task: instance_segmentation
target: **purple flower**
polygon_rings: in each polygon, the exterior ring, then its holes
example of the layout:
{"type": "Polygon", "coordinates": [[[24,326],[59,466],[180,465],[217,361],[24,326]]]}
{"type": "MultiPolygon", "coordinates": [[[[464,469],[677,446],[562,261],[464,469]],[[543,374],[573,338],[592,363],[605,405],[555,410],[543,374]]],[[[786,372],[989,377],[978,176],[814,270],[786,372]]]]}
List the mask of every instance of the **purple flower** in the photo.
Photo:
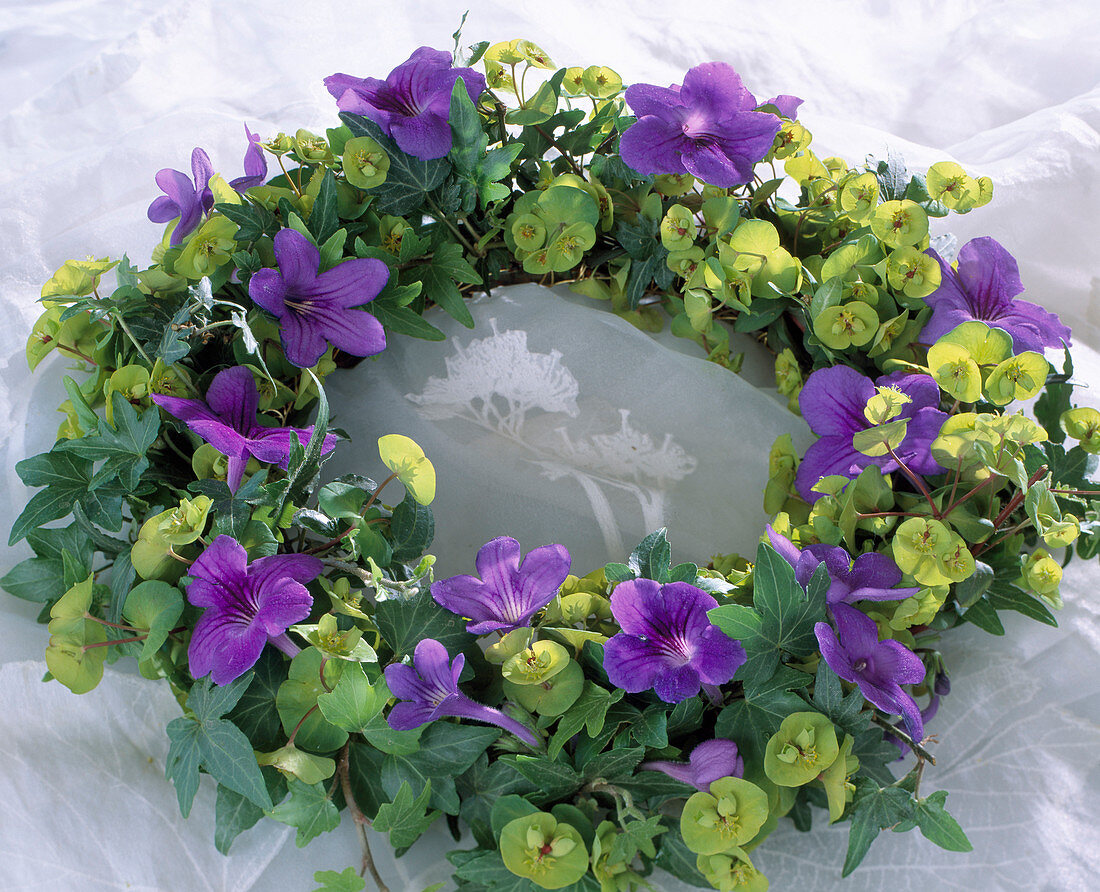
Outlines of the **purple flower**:
{"type": "MultiPolygon", "coordinates": [[[[252,373],[243,365],[220,371],[212,380],[204,401],[153,394],[151,398],[160,407],[185,423],[187,427],[228,457],[227,483],[233,492],[239,487],[248,458],[253,457],[262,462],[276,464],[285,470],[288,466],[292,433],[297,434],[301,444],[305,445],[312,436],[313,426],[304,429],[263,427],[257,423],[258,393],[252,373]]],[[[328,452],[335,448],[336,436],[327,433],[321,450],[328,452]]]]}
{"type": "Polygon", "coordinates": [[[942,270],[942,281],[938,289],[924,299],[934,312],[921,333],[922,342],[931,344],[964,322],[976,320],[1006,331],[1011,335],[1015,354],[1027,351],[1042,352],[1044,347],[1060,347],[1063,341],[1069,346],[1071,332],[1056,316],[1035,304],[1014,298],[1024,290],[1015,259],[994,238],[973,238],[959,251],[957,272],[932,249],[926,252],[937,260],[942,270]]]}
{"type": "Polygon", "coordinates": [[[324,79],[325,86],[336,99],[341,111],[364,115],[378,125],[406,153],[425,160],[444,157],[452,146],[452,135],[448,120],[454,83],[461,78],[473,103],[487,87],[484,75],[470,68],[453,68],[451,54],[421,46],[403,63],[392,70],[385,80],[370,78],[361,79],[344,74],[335,74],[324,79]]]}
{"type": "Polygon", "coordinates": [[[743,760],[739,753],[736,743],[731,740],[718,738],[699,743],[692,751],[688,763],[660,760],[645,762],[639,766],[639,770],[653,770],[660,771],[673,778],[703,791],[708,791],[711,783],[723,777],[742,777],[744,769],[743,760]]]}
{"type": "Polygon", "coordinates": [[[799,396],[800,412],[819,439],[807,449],[796,475],[796,488],[803,499],[811,503],[821,496],[812,489],[822,476],[838,475],[854,479],[865,467],[874,464],[887,473],[900,467],[891,456],[870,457],[858,452],[853,445],[853,435],[872,426],[863,413],[867,402],[876,392],[876,385],[893,387],[908,395],[912,401],[904,406],[897,417],[909,420],[906,437],[894,453],[916,474],[936,474],[944,470],[931,455],[931,444],[948,416],[938,409],[940,389],[931,376],[895,373],[881,377],[875,382],[847,366],[835,366],[817,370],[810,375],[799,396]]]}
{"type": "Polygon", "coordinates": [[[665,702],[676,703],[697,694],[702,685],[715,686],[728,682],[747,657],[741,643],[728,637],[709,621],[706,611],[719,605],[713,597],[690,584],[678,582],[661,585],[650,579],[636,579],[620,583],[611,594],[611,612],[622,631],[605,643],[604,666],[611,683],[633,694],[652,689],[665,702]]]}
{"type": "Polygon", "coordinates": [[[561,545],[546,545],[531,550],[520,564],[520,543],[511,537],[499,537],[491,540],[479,549],[475,563],[481,579],[468,575],[459,575],[434,582],[430,590],[434,599],[447,610],[470,619],[467,630],[479,636],[495,630],[509,630],[526,625],[534,614],[553,600],[569,572],[571,561],[568,551],[561,545]]]}
{"type": "Polygon", "coordinates": [[[778,109],[781,115],[791,120],[795,120],[797,115],[797,110],[803,103],[802,98],[787,94],[780,94],[761,103],[761,107],[771,105],[778,109]]]}
{"type": "Polygon", "coordinates": [[[234,179],[228,184],[235,190],[243,192],[254,186],[262,185],[266,179],[268,168],[266,159],[259,135],[251,132],[245,123],[244,127],[248,140],[248,144],[243,161],[245,176],[234,179]]]}
{"type": "Polygon", "coordinates": [[[279,269],[261,269],[249,280],[249,295],[256,304],[275,315],[281,321],[281,340],[287,360],[298,367],[310,367],[316,364],[330,344],[352,355],[369,356],[381,352],[386,346],[384,328],[372,314],[354,309],[374,299],[386,284],[390,273],[384,262],[373,258],[347,260],[319,275],[320,251],[305,236],[293,229],[282,229],[274,236],[274,251],[279,269]]]}
{"type": "Polygon", "coordinates": [[[510,732],[532,747],[539,747],[539,739],[525,726],[496,709],[477,703],[458,690],[458,683],[465,661],[464,655],[460,654],[451,662],[447,650],[438,640],[422,639],[415,648],[412,666],[395,662],[385,668],[386,683],[393,694],[402,701],[394,705],[388,716],[388,723],[394,730],[410,730],[445,716],[453,716],[493,724],[510,732]]]}
{"type": "Polygon", "coordinates": [[[623,133],[620,142],[620,153],[626,163],[643,174],[675,174],[687,172],[714,186],[729,188],[752,180],[754,165],[768,153],[780,128],[780,121],[775,115],[753,111],[759,105],[731,66],[720,61],[695,66],[687,72],[682,86],[674,85],[667,88],[644,84],[633,85],[626,90],[625,98],[638,117],[637,121],[623,133]]]}
{"type": "Polygon", "coordinates": [[[923,726],[920,711],[912,696],[905,692],[899,685],[920,683],[925,678],[925,669],[919,657],[900,643],[890,639],[879,641],[877,625],[871,618],[855,608],[838,603],[832,607],[837,633],[825,622],[815,624],[815,632],[822,655],[828,665],[840,678],[857,684],[867,701],[879,709],[889,714],[902,716],[909,734],[916,741],[923,739],[923,726]]]}
{"type": "Polygon", "coordinates": [[[199,225],[203,213],[210,211],[214,203],[213,194],[208,184],[214,172],[209,156],[202,148],[194,148],[191,159],[193,181],[183,172],[168,168],[162,169],[156,174],[155,181],[165,194],[155,199],[148,208],[148,219],[155,223],[165,223],[175,218],[180,218],[170,238],[170,245],[177,245],[199,225]]]}
{"type": "Polygon", "coordinates": [[[289,626],[306,618],[312,609],[312,598],[303,584],[316,578],[323,568],[321,560],[307,555],[293,554],[264,557],[249,564],[245,548],[230,536],[220,534],[192,564],[188,572],[192,579],[186,590],[190,604],[206,609],[195,626],[188,649],[189,666],[192,677],[199,679],[210,673],[215,684],[224,685],[239,677],[256,663],[265,644],[271,642],[292,656],[298,650],[285,633],[289,626]]]}
{"type": "Polygon", "coordinates": [[[892,559],[876,552],[861,554],[854,561],[845,549],[817,543],[800,550],[791,541],[768,525],[767,532],[772,546],[795,570],[796,581],[805,589],[818,566],[825,563],[831,582],[825,596],[829,607],[839,603],[852,603],[862,600],[900,600],[918,594],[919,588],[894,588],[902,579],[903,574],[892,559]]]}

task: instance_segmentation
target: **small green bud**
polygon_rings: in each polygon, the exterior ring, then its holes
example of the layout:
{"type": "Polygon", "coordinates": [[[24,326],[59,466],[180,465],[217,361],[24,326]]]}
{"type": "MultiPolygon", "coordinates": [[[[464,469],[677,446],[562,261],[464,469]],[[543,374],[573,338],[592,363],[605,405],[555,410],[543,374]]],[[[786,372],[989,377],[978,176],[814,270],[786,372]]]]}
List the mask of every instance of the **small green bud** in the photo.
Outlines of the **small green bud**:
{"type": "Polygon", "coordinates": [[[726,851],[732,846],[743,845],[753,839],[769,815],[768,795],[757,785],[738,777],[723,777],[711,783],[709,792],[697,792],[688,799],[682,811],[680,823],[682,836],[687,847],[696,854],[709,855],[726,851]]]}
{"type": "Polygon", "coordinates": [[[839,207],[847,215],[857,222],[864,220],[874,211],[877,206],[879,191],[877,178],[871,173],[866,173],[846,179],[840,189],[838,200],[839,207]]]}
{"type": "Polygon", "coordinates": [[[987,398],[996,405],[1004,405],[1015,400],[1026,400],[1038,394],[1044,388],[1050,368],[1049,363],[1041,354],[1031,351],[1025,351],[998,364],[990,375],[985,387],[987,398]]]}
{"type": "Polygon", "coordinates": [[[502,858],[507,869],[515,875],[529,879],[541,888],[559,889],[577,882],[588,870],[589,854],[579,832],[568,823],[558,821],[553,815],[542,811],[511,820],[502,829],[499,843],[502,858]]]}
{"type": "Polygon", "coordinates": [[[864,409],[864,416],[872,424],[883,424],[894,418],[902,411],[903,407],[911,402],[911,398],[897,387],[890,387],[882,386],[876,388],[876,394],[869,399],[864,409]]]}
{"type": "Polygon", "coordinates": [[[230,262],[232,253],[237,249],[234,237],[238,229],[237,224],[220,214],[210,216],[188,239],[175,263],[175,272],[192,280],[197,280],[212,274],[221,266],[230,262]]]}
{"type": "Polygon", "coordinates": [[[545,242],[546,234],[546,228],[542,220],[534,214],[521,214],[516,217],[510,228],[517,247],[526,251],[535,251],[542,247],[545,242]]]}
{"type": "Polygon", "coordinates": [[[890,248],[918,245],[928,236],[928,220],[926,212],[916,203],[907,199],[886,202],[877,208],[870,217],[870,224],[873,234],[890,248]]]}
{"type": "Polygon", "coordinates": [[[586,93],[596,99],[608,99],[616,95],[622,90],[623,84],[621,76],[611,69],[603,66],[590,66],[584,70],[582,77],[583,85],[586,93]]]}
{"type": "Polygon", "coordinates": [[[1050,555],[1044,548],[1037,548],[1025,561],[1023,571],[1023,580],[1029,589],[1040,595],[1048,596],[1057,591],[1063,575],[1062,567],[1050,555]]]}
{"type": "Polygon", "coordinates": [[[755,868],[744,851],[738,847],[733,847],[729,850],[718,854],[697,856],[696,866],[712,886],[720,892],[767,892],[769,885],[767,878],[755,868]]]}
{"type": "Polygon", "coordinates": [[[387,177],[390,164],[390,158],[381,145],[369,137],[357,137],[348,140],[344,145],[341,162],[344,175],[349,183],[363,189],[369,189],[383,184],[387,177]]]}
{"type": "Polygon", "coordinates": [[[765,773],[772,782],[780,786],[795,787],[808,783],[833,763],[840,752],[832,722],[825,716],[816,712],[797,712],[785,717],[779,729],[768,741],[764,762],[765,773]]]}
{"type": "Polygon", "coordinates": [[[1092,454],[1100,454],[1100,411],[1090,407],[1072,408],[1062,413],[1059,424],[1062,430],[1071,438],[1079,441],[1082,449],[1086,452],[1092,454]]]}
{"type": "Polygon", "coordinates": [[[329,162],[333,160],[331,149],[326,139],[304,129],[299,129],[293,139],[294,152],[303,163],[318,163],[329,162]]]}
{"type": "Polygon", "coordinates": [[[952,162],[938,162],[929,169],[926,180],[926,184],[929,195],[949,208],[965,212],[977,206],[981,191],[978,182],[967,174],[961,166],[952,162]]]}
{"type": "Polygon", "coordinates": [[[859,347],[871,341],[877,332],[879,324],[878,316],[874,308],[861,301],[853,301],[846,304],[827,307],[814,319],[814,333],[826,346],[836,350],[843,350],[853,346],[859,347]]]}
{"type": "Polygon", "coordinates": [[[691,174],[683,173],[676,174],[664,174],[654,177],[653,189],[664,197],[677,197],[691,191],[695,184],[695,179],[691,174]]]}
{"type": "Polygon", "coordinates": [[[887,276],[891,287],[909,297],[922,298],[931,294],[940,287],[942,271],[935,259],[911,246],[904,246],[893,251],[888,258],[887,267],[887,276]]]}
{"type": "Polygon", "coordinates": [[[946,393],[961,402],[972,403],[980,399],[982,390],[982,379],[980,370],[967,349],[958,345],[941,339],[928,350],[928,368],[933,378],[946,393]]]}
{"type": "Polygon", "coordinates": [[[692,247],[697,233],[697,226],[693,214],[680,204],[674,204],[668,211],[662,221],[660,228],[660,233],[663,246],[670,251],[684,251],[692,247]]]}

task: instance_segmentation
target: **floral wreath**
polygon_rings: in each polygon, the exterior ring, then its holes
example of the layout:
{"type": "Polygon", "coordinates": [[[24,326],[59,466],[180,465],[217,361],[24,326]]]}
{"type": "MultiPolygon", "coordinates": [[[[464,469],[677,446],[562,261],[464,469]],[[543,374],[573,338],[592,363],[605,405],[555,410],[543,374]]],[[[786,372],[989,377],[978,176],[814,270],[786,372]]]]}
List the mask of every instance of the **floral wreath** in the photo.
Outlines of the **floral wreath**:
{"type": "Polygon", "coordinates": [[[1069,330],[1052,314],[1025,300],[1015,259],[991,237],[970,240],[949,263],[950,239],[929,239],[929,218],[969,212],[991,201],[992,183],[946,161],[914,175],[895,157],[857,167],[813,153],[793,95],[758,102],[727,63],[697,65],[675,86],[624,85],[608,67],[559,69],[527,39],[460,49],[419,48],[384,80],[335,74],[324,81],[340,110],[341,126],[263,141],[248,129],[243,176],[226,182],[196,147],[190,173],[161,169],[148,219],[168,226],[148,268],[106,259],[68,260],[46,284],[26,355],[32,369],[54,350],[76,363],[54,448],[17,465],[23,482],[39,489],[13,524],[9,544],[26,539],[35,553],[0,580],[11,595],[42,604],[48,676],[80,694],[97,686],[107,662],[133,656],[143,677],[167,681],[184,711],[168,725],[167,773],[186,817],[204,772],[217,782],[216,844],[221,851],[266,815],[296,828],[300,846],[352,813],[363,847],[363,870],[318,871],[320,889],[361,889],[368,869],[381,890],[364,827],[385,833],[400,856],[439,818],[468,832],[449,859],[460,890],[635,890],[658,867],[695,886],[758,892],[769,884],[750,856],[785,816],[806,830],[814,818],[851,822],[844,875],[855,869],[881,829],[915,828],[946,850],[971,849],[940,792],[923,795],[920,781],[933,756],[924,730],[950,686],[937,640],[961,622],[1003,635],[999,612],[1010,609],[1053,626],[1064,557],[1100,551],[1093,455],[1100,451],[1100,412],[1074,407],[1069,330]],[[503,535],[477,551],[476,574],[433,579],[435,469],[415,441],[394,433],[377,440],[387,480],[350,475],[323,483],[319,470],[345,435],[330,426],[324,379],[401,336],[444,339],[423,313],[433,305],[471,327],[466,294],[515,281],[562,282],[645,330],[668,325],[734,374],[729,331],[750,332],[774,353],[777,386],[818,437],[801,456],[785,436],[773,446],[763,504],[773,518],[754,556],[674,564],[664,529],[645,537],[624,562],[577,570],[561,544],[531,548],[503,535]],[[1032,419],[1011,404],[1037,396],[1032,419]],[[899,780],[891,766],[905,755],[915,759],[899,780]],[[1046,349],[1062,351],[1062,371],[1051,368],[1046,349]]]}

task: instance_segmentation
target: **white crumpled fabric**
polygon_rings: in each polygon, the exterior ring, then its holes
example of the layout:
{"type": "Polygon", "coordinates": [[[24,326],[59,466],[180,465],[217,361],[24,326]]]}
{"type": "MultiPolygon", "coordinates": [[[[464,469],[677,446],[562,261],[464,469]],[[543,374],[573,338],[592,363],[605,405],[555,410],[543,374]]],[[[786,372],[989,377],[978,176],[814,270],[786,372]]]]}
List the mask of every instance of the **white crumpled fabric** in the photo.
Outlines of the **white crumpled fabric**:
{"type": "MultiPolygon", "coordinates": [[[[757,96],[797,93],[817,151],[859,161],[868,152],[900,151],[916,170],[947,158],[996,181],[994,204],[946,223],[960,239],[992,234],[1018,258],[1029,298],[1057,311],[1074,331],[1083,402],[1099,405],[1100,289],[1095,252],[1100,173],[1100,9],[1090,0],[1059,2],[765,2],[519,2],[479,3],[467,19],[467,40],[532,37],[561,64],[609,64],[629,82],[678,83],[688,66],[715,58],[733,63],[757,96]]],[[[751,551],[761,520],[764,450],[778,431],[806,432],[767,388],[768,370],[752,357],[744,381],[699,361],[688,344],[645,336],[586,301],[521,287],[477,301],[473,332],[443,321],[456,338],[440,345],[396,339],[386,354],[332,380],[334,409],[357,441],[337,459],[342,468],[373,466],[377,435],[401,431],[424,443],[440,474],[436,552],[441,574],[469,571],[477,545],[504,531],[530,546],[558,540],[570,546],[581,571],[622,555],[649,527],[668,522],[678,558],[704,560],[716,550],[751,551]],[[523,358],[531,375],[502,377],[492,370],[503,357],[523,358]],[[504,387],[494,415],[477,396],[504,387]]],[[[50,447],[64,363],[54,356],[32,379],[22,357],[40,285],[65,259],[93,254],[146,260],[161,231],[144,218],[161,167],[186,168],[192,147],[202,144],[228,178],[241,174],[245,121],[260,134],[333,125],[336,111],[320,80],[335,71],[380,77],[422,43],[446,49],[466,3],[193,2],[169,6],[153,0],[0,0],[0,413],[0,516],[12,519],[29,496],[13,471],[16,460],[50,447]]],[[[1076,564],[1067,571],[1059,630],[1009,616],[1004,640],[970,628],[953,631],[944,645],[954,687],[933,724],[939,765],[925,773],[926,788],[950,791],[948,805],[975,843],[970,855],[944,853],[915,833],[881,836],[856,874],[840,881],[847,828],[779,829],[755,857],[776,890],[1092,889],[1100,870],[1095,801],[1100,792],[1100,640],[1097,566],[1076,564]]],[[[34,622],[37,607],[0,595],[0,731],[6,756],[0,769],[0,890],[310,890],[313,871],[358,864],[358,846],[350,822],[299,851],[284,827],[267,821],[240,838],[227,859],[213,849],[211,784],[206,778],[191,821],[182,820],[163,770],[166,722],[179,710],[167,689],[110,668],[98,690],[80,699],[41,679],[45,629],[34,622]]],[[[447,877],[449,837],[439,827],[396,864],[384,839],[374,837],[375,854],[393,892],[413,892],[447,877]]],[[[29,553],[22,545],[0,552],[0,573],[29,553]]]]}

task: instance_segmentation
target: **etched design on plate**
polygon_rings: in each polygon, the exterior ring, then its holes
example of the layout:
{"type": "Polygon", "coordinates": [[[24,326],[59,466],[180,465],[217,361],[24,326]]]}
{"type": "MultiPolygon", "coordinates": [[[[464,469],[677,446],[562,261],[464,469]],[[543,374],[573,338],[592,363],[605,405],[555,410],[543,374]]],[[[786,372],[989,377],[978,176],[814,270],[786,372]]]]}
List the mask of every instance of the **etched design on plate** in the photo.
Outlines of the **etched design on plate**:
{"type": "Polygon", "coordinates": [[[609,490],[625,491],[637,499],[641,510],[641,529],[634,532],[638,537],[663,525],[666,497],[674,485],[694,471],[698,462],[666,433],[657,438],[631,424],[629,409],[620,408],[609,433],[578,434],[580,385],[563,363],[561,352],[537,353],[528,348],[526,330],[499,331],[495,319],[489,319],[493,335],[463,344],[454,341],[454,353],[445,359],[446,376],[428,378],[421,392],[405,394],[425,419],[461,418],[507,439],[529,455],[524,459],[538,465],[549,480],[574,479],[586,494],[609,555],[625,554],[625,547],[608,494],[609,490]],[[525,436],[525,424],[533,413],[560,414],[568,420],[554,428],[555,438],[525,436]]]}

